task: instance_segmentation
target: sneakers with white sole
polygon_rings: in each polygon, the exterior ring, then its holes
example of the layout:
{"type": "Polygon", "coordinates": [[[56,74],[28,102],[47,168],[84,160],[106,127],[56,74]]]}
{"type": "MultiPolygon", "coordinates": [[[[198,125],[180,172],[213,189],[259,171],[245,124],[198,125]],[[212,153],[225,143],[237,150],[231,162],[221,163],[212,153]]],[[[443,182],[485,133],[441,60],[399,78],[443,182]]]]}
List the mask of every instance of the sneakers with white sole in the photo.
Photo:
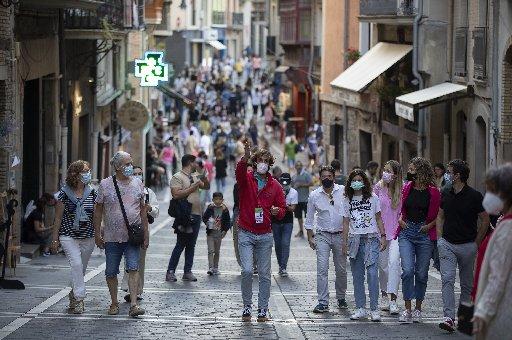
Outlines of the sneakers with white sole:
{"type": "Polygon", "coordinates": [[[412,312],[409,310],[404,310],[401,315],[400,315],[398,320],[399,320],[400,323],[412,324],[413,322],[412,316],[412,312]]]}
{"type": "Polygon", "coordinates": [[[381,297],[381,310],[384,311],[389,311],[389,307],[390,301],[387,295],[381,297]]]}
{"type": "Polygon", "coordinates": [[[379,310],[372,310],[371,312],[370,310],[370,315],[371,321],[375,322],[379,322],[381,321],[381,317],[380,312],[379,310]]]}
{"type": "Polygon", "coordinates": [[[398,315],[399,313],[399,309],[397,305],[396,301],[390,301],[389,306],[389,313],[392,315],[398,315]]]}
{"type": "Polygon", "coordinates": [[[414,323],[422,323],[422,312],[420,310],[416,309],[415,309],[412,314],[412,318],[414,323]]]}
{"type": "Polygon", "coordinates": [[[356,320],[367,319],[368,317],[367,311],[363,308],[359,308],[361,309],[357,309],[350,317],[351,320],[356,320]]]}

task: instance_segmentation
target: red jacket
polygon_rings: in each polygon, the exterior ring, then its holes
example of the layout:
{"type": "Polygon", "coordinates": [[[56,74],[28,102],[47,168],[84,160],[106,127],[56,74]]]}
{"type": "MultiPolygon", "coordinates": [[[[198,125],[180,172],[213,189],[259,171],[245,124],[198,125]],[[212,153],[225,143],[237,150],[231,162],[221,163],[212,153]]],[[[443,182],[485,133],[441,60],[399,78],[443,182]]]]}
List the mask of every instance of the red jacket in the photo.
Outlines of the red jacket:
{"type": "MultiPolygon", "coordinates": [[[[427,224],[435,220],[438,214],[441,202],[441,195],[439,190],[434,185],[429,185],[428,189],[430,196],[430,202],[427,214],[426,221],[427,224]]],[[[402,206],[401,217],[403,221],[407,221],[406,210],[405,203],[413,186],[414,182],[409,182],[405,184],[402,190],[402,206]]],[[[429,231],[428,233],[430,240],[434,241],[437,240],[437,230],[435,224],[429,231]]],[[[397,238],[402,228],[398,225],[396,230],[395,239],[397,238]]]]}
{"type": "Polygon", "coordinates": [[[239,197],[240,204],[239,211],[238,224],[239,228],[243,229],[255,234],[263,234],[272,232],[271,225],[271,217],[270,208],[273,206],[280,208],[276,217],[280,220],[283,218],[286,212],[286,203],[284,193],[282,188],[278,181],[274,179],[271,175],[267,173],[267,180],[266,184],[262,190],[258,192],[257,180],[255,179],[253,171],[247,169],[247,163],[243,158],[237,163],[236,172],[236,179],[239,186],[239,197]],[[255,208],[263,208],[263,224],[255,224],[255,208]]]}

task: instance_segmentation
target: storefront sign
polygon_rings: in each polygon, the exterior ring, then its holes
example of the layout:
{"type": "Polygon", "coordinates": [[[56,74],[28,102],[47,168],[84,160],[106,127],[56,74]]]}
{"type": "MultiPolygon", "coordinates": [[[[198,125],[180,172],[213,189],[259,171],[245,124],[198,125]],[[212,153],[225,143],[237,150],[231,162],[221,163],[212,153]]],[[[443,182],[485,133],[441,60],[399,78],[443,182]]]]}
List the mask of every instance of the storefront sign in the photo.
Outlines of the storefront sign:
{"type": "Polygon", "coordinates": [[[143,129],[149,121],[149,112],[145,105],[137,101],[128,101],[122,105],[117,114],[118,121],[122,127],[130,131],[137,131],[143,129]]]}
{"type": "Polygon", "coordinates": [[[411,121],[412,122],[414,122],[414,110],[412,107],[404,105],[398,102],[395,102],[395,109],[396,115],[411,121]]]}
{"type": "Polygon", "coordinates": [[[167,82],[169,77],[169,65],[163,61],[163,52],[151,51],[147,51],[145,54],[144,59],[135,59],[135,76],[141,78],[140,85],[145,87],[152,86],[157,86],[160,81],[167,82]]]}

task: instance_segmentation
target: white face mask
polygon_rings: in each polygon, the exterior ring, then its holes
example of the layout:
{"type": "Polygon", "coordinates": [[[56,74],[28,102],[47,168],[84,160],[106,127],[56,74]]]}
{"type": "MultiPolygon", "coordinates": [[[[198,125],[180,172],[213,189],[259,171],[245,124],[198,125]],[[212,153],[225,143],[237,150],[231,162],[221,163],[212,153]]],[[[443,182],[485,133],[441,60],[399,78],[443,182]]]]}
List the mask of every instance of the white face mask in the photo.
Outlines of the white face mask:
{"type": "Polygon", "coordinates": [[[489,192],[486,192],[482,204],[487,213],[491,214],[492,215],[498,215],[502,212],[504,204],[502,199],[497,195],[493,193],[489,192]]]}
{"type": "Polygon", "coordinates": [[[267,172],[269,168],[268,164],[262,162],[257,164],[257,172],[262,175],[267,173],[267,172]]]}

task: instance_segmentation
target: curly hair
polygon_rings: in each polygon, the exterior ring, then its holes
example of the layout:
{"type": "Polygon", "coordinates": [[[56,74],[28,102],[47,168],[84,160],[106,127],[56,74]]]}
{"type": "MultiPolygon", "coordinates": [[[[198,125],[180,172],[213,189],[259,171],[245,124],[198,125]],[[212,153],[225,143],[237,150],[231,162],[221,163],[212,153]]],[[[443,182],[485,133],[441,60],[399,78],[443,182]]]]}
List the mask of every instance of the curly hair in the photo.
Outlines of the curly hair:
{"type": "Polygon", "coordinates": [[[416,183],[420,185],[428,187],[430,185],[435,186],[435,174],[432,166],[430,162],[426,159],[422,157],[415,157],[409,162],[415,166],[417,175],[416,179],[416,183]]]}
{"type": "Polygon", "coordinates": [[[78,160],[70,164],[67,170],[67,175],[65,181],[68,186],[75,189],[80,182],[80,175],[82,171],[86,168],[90,168],[90,166],[89,162],[82,160],[78,160]]]}
{"type": "Polygon", "coordinates": [[[363,179],[364,187],[362,190],[363,199],[369,199],[372,195],[372,187],[368,177],[365,172],[361,169],[354,169],[350,173],[346,183],[345,190],[345,196],[349,198],[350,202],[351,201],[354,195],[354,189],[352,189],[351,185],[350,185],[354,177],[358,175],[362,177],[363,179]]]}
{"type": "Polygon", "coordinates": [[[257,149],[257,151],[253,152],[249,161],[250,164],[255,165],[259,162],[256,161],[261,158],[267,158],[269,167],[273,167],[275,160],[274,156],[267,150],[265,149],[257,149]]]}

